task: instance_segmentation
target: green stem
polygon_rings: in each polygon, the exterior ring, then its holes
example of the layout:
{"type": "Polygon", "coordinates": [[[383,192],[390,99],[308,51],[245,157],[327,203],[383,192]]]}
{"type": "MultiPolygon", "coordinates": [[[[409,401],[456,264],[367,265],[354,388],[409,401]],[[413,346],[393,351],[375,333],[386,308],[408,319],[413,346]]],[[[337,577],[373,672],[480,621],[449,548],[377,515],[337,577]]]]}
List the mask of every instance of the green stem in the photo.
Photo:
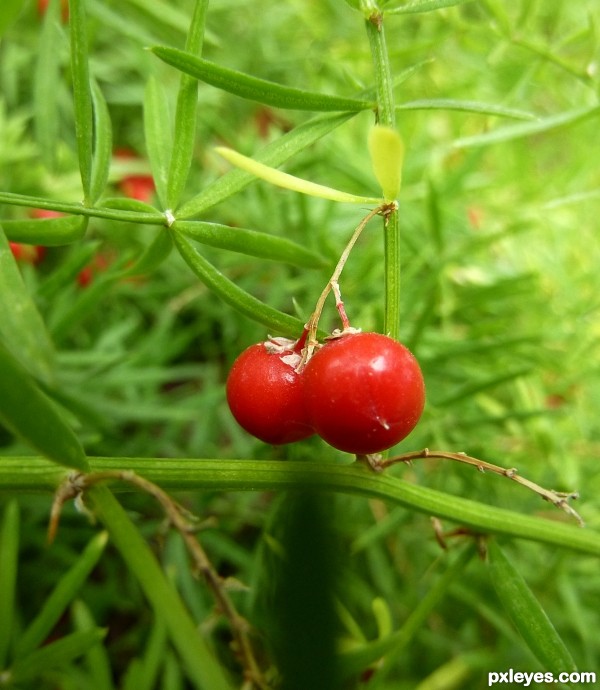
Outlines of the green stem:
{"type": "Polygon", "coordinates": [[[0,192],[0,203],[39,209],[58,211],[67,214],[101,218],[123,222],[130,222],[138,224],[167,225],[169,220],[159,211],[152,212],[133,211],[103,207],[87,207],[78,203],[57,201],[7,192],[0,192]]]}
{"type": "Polygon", "coordinates": [[[365,20],[366,31],[370,46],[376,82],[377,104],[377,115],[378,123],[391,128],[395,128],[395,113],[393,91],[393,85],[383,23],[383,12],[371,2],[367,8],[368,14],[365,20]]]}
{"type": "Polygon", "coordinates": [[[88,491],[94,513],[103,522],[110,534],[112,540],[130,570],[134,574],[160,620],[164,620],[173,643],[184,663],[189,675],[196,687],[208,690],[231,690],[231,685],[208,646],[200,635],[197,627],[174,589],[167,580],[160,566],[146,542],[127,514],[106,486],[95,486],[88,491]]]}
{"type": "MultiPolygon", "coordinates": [[[[395,115],[393,85],[383,23],[383,13],[373,0],[362,0],[361,7],[365,16],[365,25],[371,51],[376,83],[377,101],[377,117],[379,124],[395,128],[395,115]]],[[[398,220],[398,211],[394,210],[385,221],[384,226],[385,305],[384,310],[384,332],[396,339],[400,339],[400,278],[401,274],[400,251],[400,228],[398,220]]]]}
{"type": "MultiPolygon", "coordinates": [[[[298,490],[313,487],[371,498],[378,498],[390,503],[466,526],[479,533],[499,534],[553,545],[593,555],[600,556],[600,533],[592,530],[494,507],[407,482],[388,472],[378,473],[358,463],[340,466],[319,463],[210,459],[102,458],[88,458],[93,472],[132,470],[167,491],[191,491],[198,490],[221,491],[247,491],[298,490]]],[[[52,492],[68,477],[69,471],[37,457],[5,457],[0,464],[0,492],[52,492]]],[[[114,484],[114,490],[131,490],[128,485],[114,484]]]]}

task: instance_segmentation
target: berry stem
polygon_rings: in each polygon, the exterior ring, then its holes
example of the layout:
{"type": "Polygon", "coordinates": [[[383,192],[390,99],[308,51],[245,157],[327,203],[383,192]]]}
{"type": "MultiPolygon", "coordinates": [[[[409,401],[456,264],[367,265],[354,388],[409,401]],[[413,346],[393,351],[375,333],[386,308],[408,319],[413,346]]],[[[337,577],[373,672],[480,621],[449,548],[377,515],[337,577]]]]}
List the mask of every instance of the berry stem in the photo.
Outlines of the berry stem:
{"type": "Polygon", "coordinates": [[[342,323],[342,330],[350,329],[350,323],[347,315],[345,309],[344,304],[341,297],[341,292],[338,281],[332,281],[330,282],[336,301],[336,308],[340,316],[342,323]]]}
{"type": "Polygon", "coordinates": [[[342,320],[343,329],[350,328],[349,320],[344,309],[339,286],[339,279],[351,252],[361,233],[371,219],[378,215],[383,215],[385,219],[398,207],[394,202],[390,204],[383,204],[370,211],[361,221],[354,231],[350,239],[340,257],[332,275],[322,292],[311,316],[305,327],[305,332],[307,333],[306,342],[301,361],[296,370],[301,371],[309,360],[318,344],[317,333],[319,322],[327,296],[333,290],[336,297],[336,306],[342,320]]]}

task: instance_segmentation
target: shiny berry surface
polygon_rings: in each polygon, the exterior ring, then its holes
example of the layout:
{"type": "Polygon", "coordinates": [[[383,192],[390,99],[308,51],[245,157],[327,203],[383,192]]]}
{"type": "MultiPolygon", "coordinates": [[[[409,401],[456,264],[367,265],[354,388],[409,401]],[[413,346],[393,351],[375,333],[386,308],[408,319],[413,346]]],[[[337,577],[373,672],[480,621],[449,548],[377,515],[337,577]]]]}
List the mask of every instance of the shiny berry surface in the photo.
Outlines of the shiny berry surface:
{"type": "Polygon", "coordinates": [[[327,343],[312,356],[302,373],[304,393],[309,420],[318,434],[333,447],[346,452],[362,455],[377,453],[392,447],[406,437],[416,425],[423,411],[425,400],[425,385],[418,362],[406,347],[385,335],[374,333],[355,333],[342,336],[327,343]]]}
{"type": "Polygon", "coordinates": [[[277,445],[297,441],[313,435],[314,431],[308,422],[305,411],[303,392],[300,379],[289,359],[295,359],[292,352],[275,352],[269,349],[268,344],[259,343],[250,347],[240,354],[234,363],[229,374],[226,387],[227,400],[232,414],[241,427],[254,436],[267,443],[277,445]]]}

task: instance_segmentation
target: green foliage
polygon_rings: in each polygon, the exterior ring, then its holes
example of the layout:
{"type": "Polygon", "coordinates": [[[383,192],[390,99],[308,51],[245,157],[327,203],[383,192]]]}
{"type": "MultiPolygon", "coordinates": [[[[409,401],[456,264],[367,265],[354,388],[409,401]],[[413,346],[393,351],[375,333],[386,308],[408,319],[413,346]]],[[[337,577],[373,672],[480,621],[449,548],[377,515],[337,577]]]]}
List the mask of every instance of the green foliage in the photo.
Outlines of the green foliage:
{"type": "MultiPolygon", "coordinates": [[[[488,671],[596,671],[598,664],[599,446],[598,216],[600,181],[593,147],[599,122],[595,0],[461,2],[457,0],[268,2],[70,0],[68,24],[56,0],[40,15],[35,4],[15,0],[0,6],[0,486],[0,687],[121,689],[242,687],[268,688],[293,687],[294,680],[316,688],[309,657],[340,673],[340,687],[393,690],[487,686],[488,671]],[[428,401],[422,422],[391,454],[427,447],[447,449],[519,469],[519,474],[564,493],[579,489],[584,528],[512,481],[442,460],[425,458],[378,473],[313,439],[274,449],[250,438],[235,425],[226,406],[224,384],[229,366],[241,349],[270,335],[299,336],[351,233],[382,193],[396,197],[398,151],[373,171],[367,139],[375,121],[398,130],[405,145],[398,213],[369,222],[345,268],[340,290],[353,325],[398,336],[414,351],[425,373],[428,401]],[[132,471],[178,498],[187,527],[178,533],[165,529],[162,493],[123,492],[132,471]],[[195,529],[227,596],[215,602],[203,567],[184,548],[195,529]],[[65,505],[55,542],[45,545],[52,492],[70,476],[65,505]],[[48,249],[41,263],[16,261],[8,242],[44,245],[48,249]],[[77,493],[89,468],[111,482],[77,493]],[[247,169],[231,169],[216,150],[236,151],[247,169]],[[310,193],[325,187],[339,196],[318,198],[310,193]],[[342,205],[339,189],[361,204],[342,205]],[[246,641],[254,651],[258,674],[247,656],[246,641]],[[229,601],[245,622],[226,612],[229,601]],[[321,637],[309,633],[316,619],[321,637]]],[[[339,324],[329,301],[320,325],[327,332],[339,324]]]]}
{"type": "Polygon", "coordinates": [[[557,676],[563,671],[575,671],[576,667],[570,653],[543,609],[527,585],[522,576],[504,554],[496,542],[491,542],[489,546],[490,572],[494,587],[503,605],[529,648],[543,665],[557,676]]]}
{"type": "Polygon", "coordinates": [[[373,108],[375,103],[361,100],[331,96],[296,89],[265,81],[252,76],[221,67],[208,61],[169,47],[156,46],[152,50],[159,58],[190,76],[240,97],[256,101],[265,105],[280,108],[316,111],[355,111],[373,108]]]}

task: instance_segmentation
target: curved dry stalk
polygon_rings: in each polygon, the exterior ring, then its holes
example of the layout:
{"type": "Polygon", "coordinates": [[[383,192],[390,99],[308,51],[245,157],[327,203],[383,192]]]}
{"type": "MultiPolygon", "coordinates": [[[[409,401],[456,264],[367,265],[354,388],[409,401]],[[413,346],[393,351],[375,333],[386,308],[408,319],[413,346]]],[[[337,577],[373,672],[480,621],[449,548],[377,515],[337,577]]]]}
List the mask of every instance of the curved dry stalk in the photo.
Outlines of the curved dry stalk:
{"type": "Polygon", "coordinates": [[[341,298],[341,294],[339,286],[339,279],[352,250],[361,233],[371,219],[378,215],[382,215],[387,220],[391,212],[397,209],[397,203],[393,202],[381,205],[370,211],[361,221],[354,231],[339,259],[330,279],[318,299],[313,312],[305,327],[306,345],[303,349],[301,360],[296,371],[301,371],[311,357],[318,343],[317,336],[318,325],[326,299],[332,290],[336,299],[336,307],[341,318],[343,328],[347,330],[350,326],[341,298]]]}
{"type": "Polygon", "coordinates": [[[63,505],[69,500],[74,499],[80,509],[84,508],[81,500],[86,489],[105,481],[124,481],[153,497],[161,506],[168,520],[182,537],[196,569],[202,574],[215,599],[218,608],[229,622],[234,640],[232,647],[244,671],[245,685],[248,689],[270,690],[271,688],[258,664],[251,640],[252,628],[248,621],[239,614],[227,592],[226,582],[215,569],[196,536],[199,520],[184,507],[175,501],[157,485],[129,470],[122,471],[108,471],[85,474],[73,473],[56,491],[51,511],[48,532],[48,541],[52,542],[56,534],[63,505]]]}
{"type": "Polygon", "coordinates": [[[381,471],[395,464],[402,463],[409,463],[413,460],[431,458],[452,460],[475,467],[482,472],[488,471],[506,477],[537,494],[547,501],[576,519],[580,526],[584,526],[584,522],[580,515],[569,505],[568,501],[577,499],[580,495],[576,492],[561,492],[547,489],[519,475],[517,468],[506,468],[467,455],[461,452],[451,452],[426,449],[410,452],[401,455],[386,459],[374,456],[367,456],[367,463],[376,471],[381,471]]]}

